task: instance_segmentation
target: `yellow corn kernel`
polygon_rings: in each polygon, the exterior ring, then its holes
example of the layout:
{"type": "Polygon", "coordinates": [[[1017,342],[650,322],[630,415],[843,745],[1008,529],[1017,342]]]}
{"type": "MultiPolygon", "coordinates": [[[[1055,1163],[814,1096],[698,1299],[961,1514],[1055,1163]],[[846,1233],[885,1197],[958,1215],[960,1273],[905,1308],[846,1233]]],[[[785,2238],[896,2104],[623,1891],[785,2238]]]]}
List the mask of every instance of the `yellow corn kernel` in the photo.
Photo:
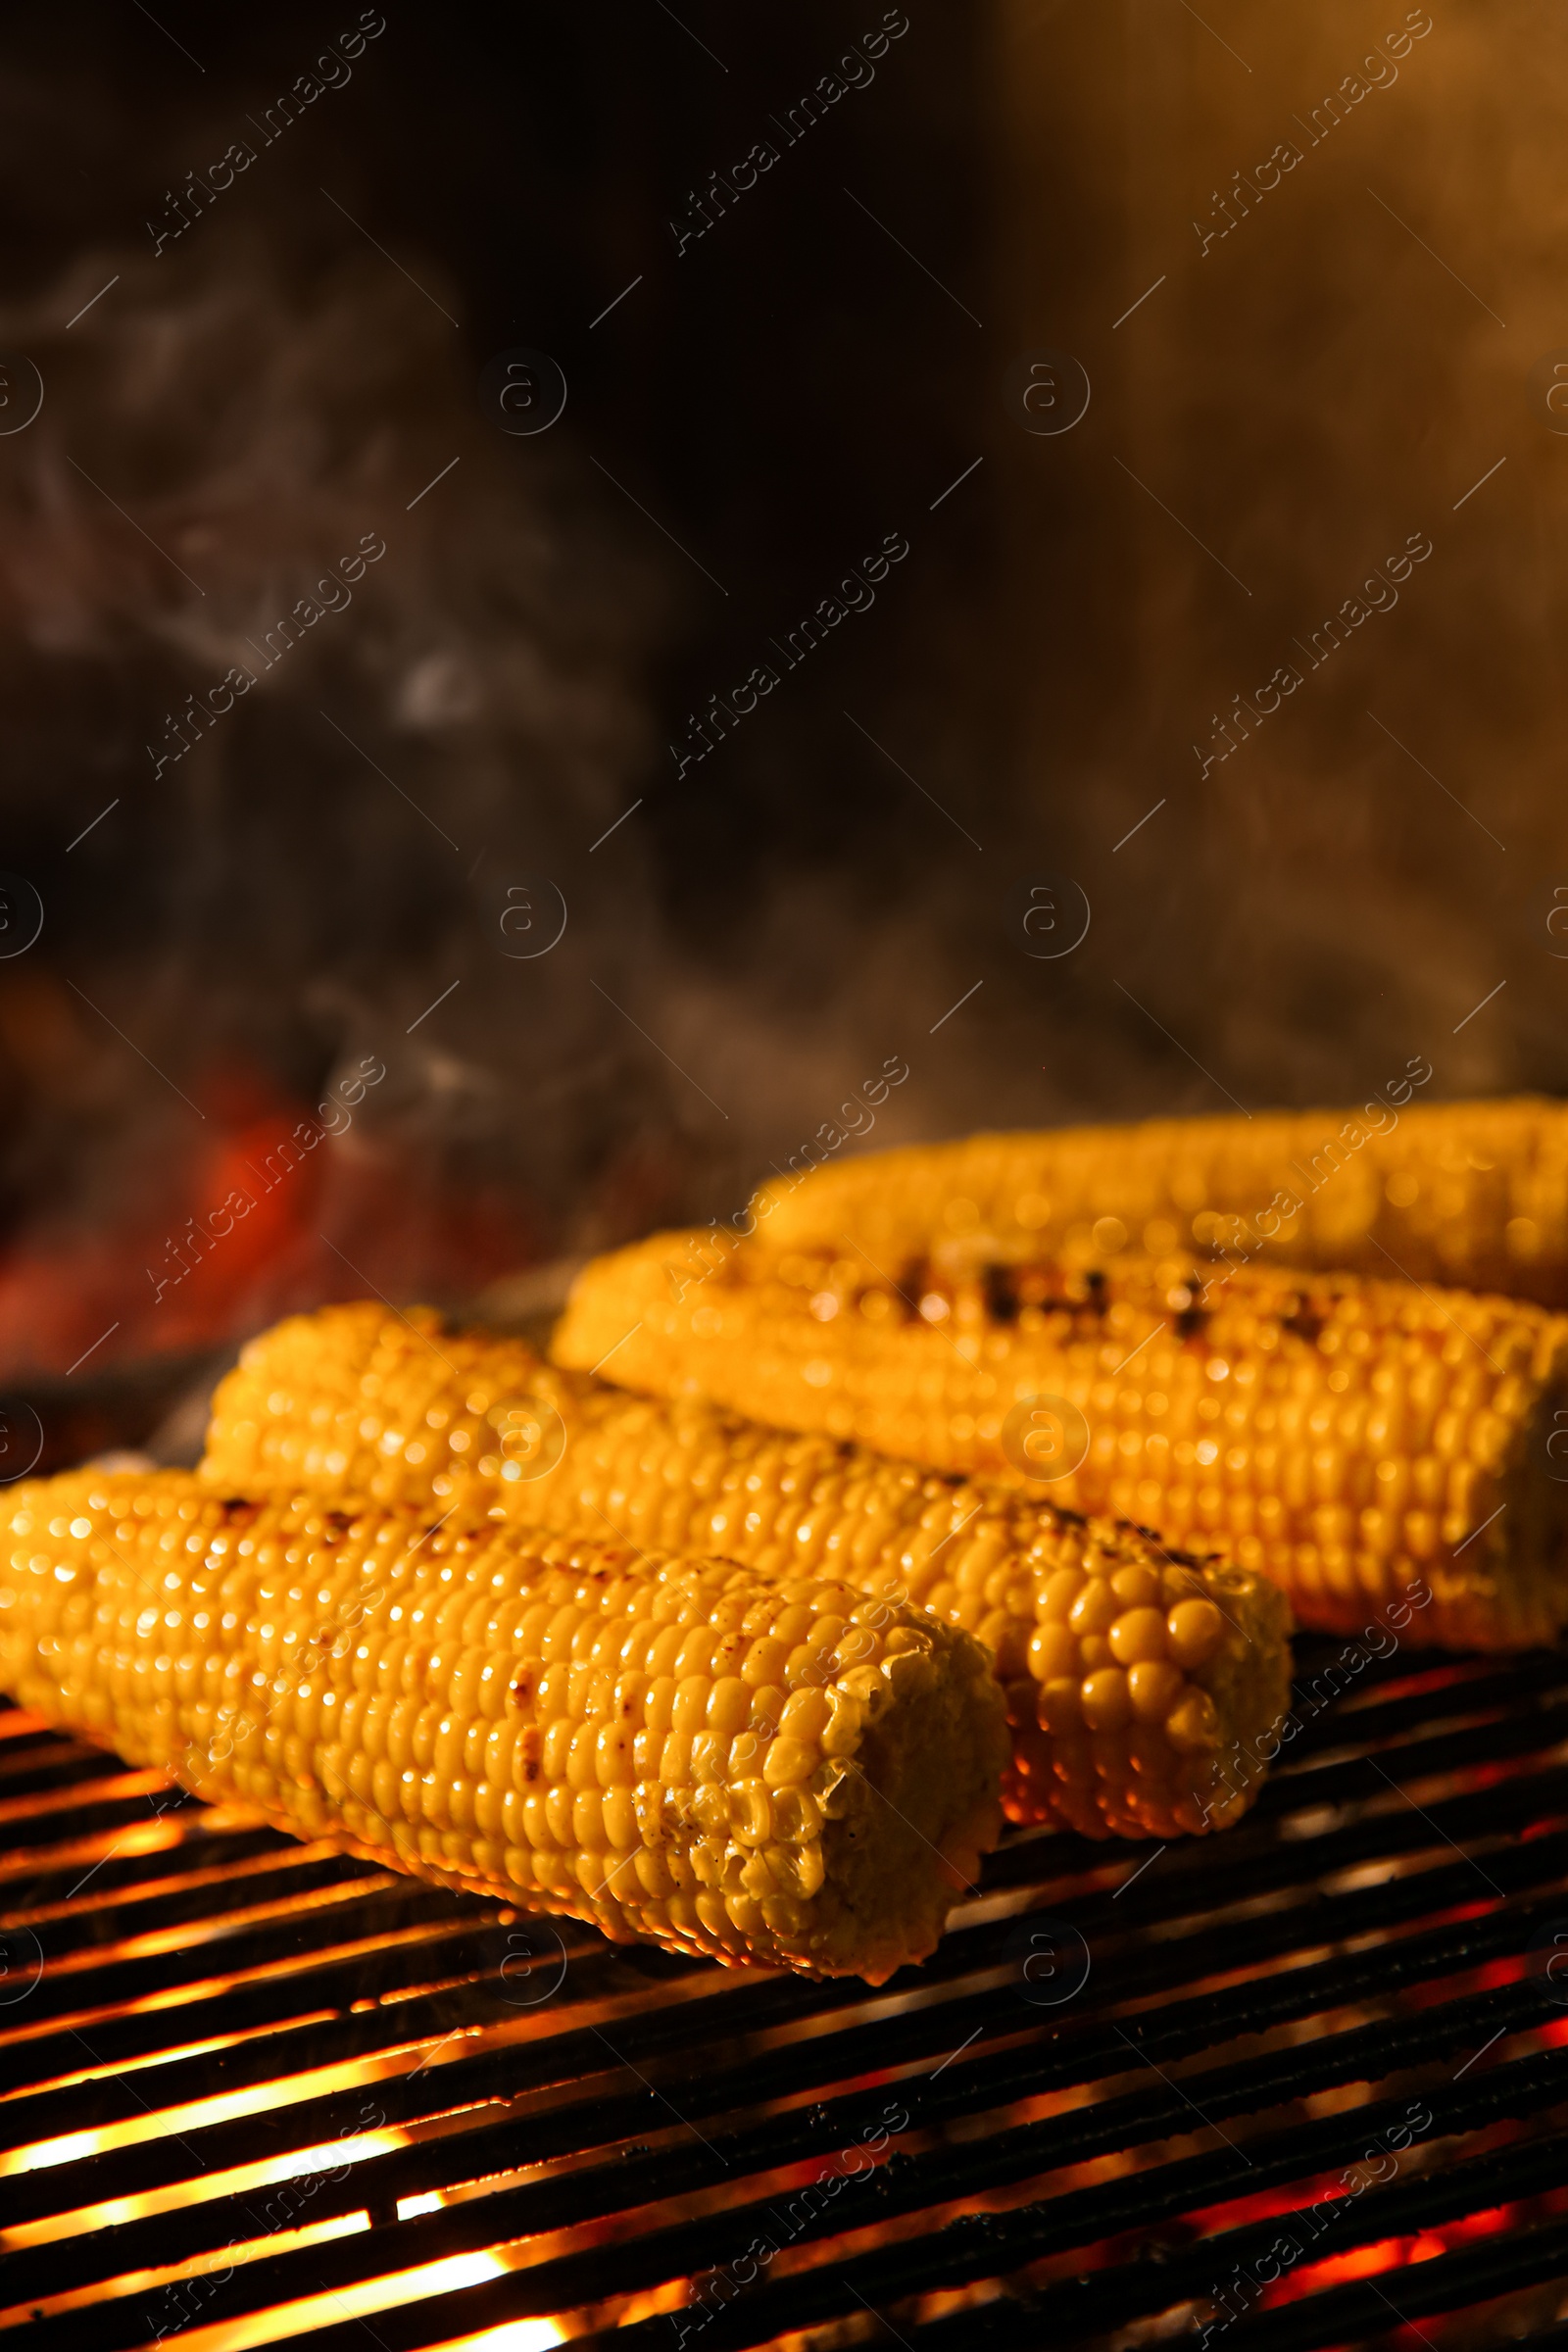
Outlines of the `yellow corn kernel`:
{"type": "Polygon", "coordinates": [[[1004,1256],[1067,1250],[1104,1260],[1131,1247],[1157,1258],[1181,1248],[1267,1262],[1389,1275],[1392,1260],[1408,1278],[1568,1305],[1568,1103],[1538,1097],[1427,1105],[1415,1095],[1432,1071],[1417,1062],[1362,1105],[1348,1109],[1160,1120],[1132,1125],[976,1135],[960,1142],[854,1156],[764,1188],[753,1202],[752,1229],[804,1287],[818,1288],[821,1257],[853,1258],[857,1246],[878,1264],[896,1268],[949,1242],[999,1246],[1004,1256]]]}
{"type": "MultiPolygon", "coordinates": [[[[49,1723],[84,1732],[214,1800],[239,1797],[298,1836],[333,1838],[445,1885],[482,1889],[594,1922],[614,1939],[641,1936],[722,1960],[881,1980],[933,1948],[958,1885],[942,1852],[994,1843],[1002,1819],[996,1788],[1007,1750],[1004,1704],[978,1642],[905,1605],[887,1613],[901,1647],[881,1667],[856,1666],[853,1693],[827,1658],[819,1687],[767,1755],[780,1794],[753,1777],[726,1783],[715,1732],[670,1732],[662,1751],[680,1779],[632,1778],[639,1713],[668,1687],[618,1671],[628,1644],[654,1625],[678,1637],[682,1660],[713,1659],[737,1617],[765,1634],[787,1616],[842,1624],[862,1602],[858,1592],[826,1576],[788,1580],[719,1558],[643,1554],[621,1544],[536,1537],[479,1518],[429,1526],[426,1513],[373,1502],[358,1513],[324,1510],[314,1500],[225,1500],[189,1474],[87,1471],[18,1487],[0,1512],[0,1685],[49,1723]],[[456,1616],[455,1601],[511,1606],[514,1631],[473,1675],[466,1651],[430,1636],[456,1616]],[[202,1680],[235,1691],[221,1709],[174,1691],[166,1673],[170,1616],[203,1625],[202,1680]],[[755,1863],[764,1874],[761,1905],[679,1900],[686,1886],[719,1889],[755,1863]],[[581,1714],[543,1716],[563,1698],[558,1673],[569,1649],[581,1714]],[[360,1670],[372,1668],[394,1687],[352,1714],[360,1670]]],[[[694,1720],[742,1683],[698,1670],[674,1686],[677,1711],[700,1685],[694,1720]]]]}
{"type": "MultiPolygon", "coordinates": [[[[901,1445],[932,1469],[1009,1482],[1075,1510],[1131,1519],[1177,1545],[1219,1549],[1275,1579],[1305,1625],[1355,1635],[1382,1611],[1424,1643],[1508,1651],[1552,1642],[1568,1622],[1568,1317],[1525,1301],[1256,1264],[1208,1275],[1191,1256],[1120,1257],[1092,1269],[1060,1258],[917,1265],[895,1293],[865,1264],[836,1276],[847,1299],[880,1284],[896,1311],[873,1321],[849,1313],[824,1328],[808,1311],[806,1282],[786,1283],[770,1255],[740,1250],[705,1286],[710,1331],[699,1338],[690,1309],[656,1290],[671,1236],[594,1262],[580,1277],[555,1348],[564,1362],[636,1323],[616,1360],[617,1377],[656,1394],[695,1393],[782,1427],[831,1432],[875,1448],[901,1445]],[[949,1326],[959,1321],[985,1339],[979,1362],[955,1348],[949,1326]],[[1014,1401],[1000,1420],[972,1411],[991,1384],[1014,1401]],[[903,1295],[951,1308],[937,1325],[903,1295]],[[830,1360],[831,1390],[808,1376],[830,1360]]],[[[1122,1590],[1079,1590],[1069,1618],[1092,1672],[1115,1664],[1124,1599],[1145,1589],[1133,1571],[1122,1590]]],[[[1196,1641],[1218,1642],[1217,1618],[1193,1604],[1171,1636],[1182,1668],[1200,1663],[1196,1641]]],[[[1061,1621],[1064,1585],[1044,1594],[1046,1619],[1061,1621]]],[[[828,1277],[803,1256],[808,1282],[828,1277]]]]}
{"type": "MultiPolygon", "coordinates": [[[[1130,1608],[1206,1594],[1210,1570],[1167,1558],[1134,1528],[1082,1520],[1000,1481],[946,1478],[820,1434],[793,1435],[737,1420],[697,1397],[655,1402],[545,1365],[519,1342],[447,1330],[425,1309],[401,1318],[368,1301],[290,1318],[250,1345],[217,1396],[202,1480],[219,1494],[311,1492],[326,1502],[399,1498],[439,1516],[461,1502],[531,1530],[720,1551],[763,1569],[794,1565],[801,1531],[857,1592],[833,1612],[795,1602],[764,1623],[704,1628],[703,1672],[715,1666],[719,1643],[735,1642],[723,1669],[753,1691],[744,1755],[731,1742],[729,1770],[794,1789],[762,1761],[791,1708],[813,1698],[828,1659],[848,1678],[908,1603],[986,1641],[1006,1697],[1014,1743],[1003,1800],[1011,1819],[1071,1826],[1090,1835],[1171,1836],[1237,1817],[1262,1777],[1254,1742],[1287,1705],[1289,1616],[1257,1572],[1244,1572],[1239,1600],[1226,1600],[1231,1643],[1198,1671],[1225,1722],[1228,1751],[1250,1759],[1218,1801],[1215,1759],[1162,1744],[1163,1764],[1112,1788],[1058,1742],[1041,1698],[1048,1681],[1069,1686],[1116,1662],[1107,1636],[1130,1608]],[[536,1478],[482,1477],[464,1464],[485,1452],[487,1429],[515,1410],[558,1428],[545,1470],[536,1478]],[[458,1446],[439,1467],[385,1446],[383,1432],[437,1427],[458,1446]],[[1048,1659],[1033,1648],[1046,1626],[1063,1629],[1048,1659]]],[[[662,1629],[635,1661],[650,1683],[637,1747],[658,1742],[655,1766],[668,1780],[692,1781],[698,1728],[674,1717],[686,1635],[662,1629]]],[[[1145,1712],[1153,1742],[1163,1716],[1145,1712]]]]}

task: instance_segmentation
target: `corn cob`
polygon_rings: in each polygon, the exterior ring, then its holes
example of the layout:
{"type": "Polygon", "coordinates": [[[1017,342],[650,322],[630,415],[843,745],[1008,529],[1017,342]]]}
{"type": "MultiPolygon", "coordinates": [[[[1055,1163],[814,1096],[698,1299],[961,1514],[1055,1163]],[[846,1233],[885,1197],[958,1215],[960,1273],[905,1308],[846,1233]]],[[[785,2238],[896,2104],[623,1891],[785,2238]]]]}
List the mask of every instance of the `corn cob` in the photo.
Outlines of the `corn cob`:
{"type": "Polygon", "coordinates": [[[1135,1529],[1083,1521],[999,1484],[935,1476],[818,1435],[793,1437],[730,1418],[702,1399],[656,1403],[542,1363],[523,1344],[483,1333],[448,1334],[427,1309],[397,1317],[368,1302],[290,1318],[250,1346],[216,1396],[203,1476],[225,1492],[288,1491],[502,1512],[529,1529],[612,1537],[668,1550],[723,1551],[761,1572],[839,1576],[885,1606],[910,1602],[975,1634],[991,1650],[1006,1698],[1014,1744],[1003,1799],[1011,1819],[1074,1828],[1088,1835],[1171,1836],[1225,1825],[1248,1807],[1261,1774],[1257,1745],[1289,1703],[1288,1614],[1274,1590],[1253,1574],[1172,1559],[1135,1529]],[[1131,1609],[1142,1611],[1143,1672],[1122,1676],[1115,1628],[1131,1609]]]}
{"type": "Polygon", "coordinates": [[[1416,1583],[1430,1589],[1416,1640],[1500,1650],[1552,1642],[1568,1617],[1568,1319],[1522,1302],[1269,1268],[1217,1275],[1187,1258],[1110,1260],[1105,1268],[915,1266],[897,1288],[858,1257],[777,1260],[743,1251],[684,1302],[671,1299],[662,1267],[678,1257],[677,1235],[599,1260],[580,1277],[555,1346],[567,1364],[628,1333],[614,1359],[627,1383],[662,1393],[693,1391],[788,1427],[821,1430],[944,1469],[1027,1480],[1073,1509],[1122,1514],[1177,1544],[1222,1544],[1240,1565],[1274,1579],[1304,1625],[1352,1634],[1416,1583]]]}
{"type": "Polygon", "coordinates": [[[958,1142],[859,1156],[762,1188],[744,1227],[772,1252],[850,1254],[857,1245],[892,1274],[947,1238],[983,1237],[996,1254],[1103,1258],[1127,1249],[1159,1257],[1186,1248],[1230,1263],[1268,1262],[1415,1279],[1568,1305],[1568,1105],[1538,1098],[1436,1105],[1410,1103],[1411,1080],[1401,1079],[1362,1108],[1152,1121],[1136,1125],[980,1135],[958,1142]]]}
{"type": "Polygon", "coordinates": [[[428,1514],[372,1506],[357,1517],[306,1504],[224,1499],[186,1473],[108,1474],[86,1471],[19,1488],[6,1512],[0,1563],[0,1679],[27,1707],[172,1775],[205,1797],[237,1797],[304,1838],[334,1837],[416,1874],[593,1921],[617,1940],[637,1936],[718,1959],[883,1979],[934,1947],[950,1905],[1001,1827],[996,1785],[1007,1749],[1002,1701],[979,1644],[910,1608],[876,1604],[832,1577],[767,1575],[719,1559],[640,1555],[627,1544],[524,1539],[487,1520],[430,1528],[428,1514]]]}

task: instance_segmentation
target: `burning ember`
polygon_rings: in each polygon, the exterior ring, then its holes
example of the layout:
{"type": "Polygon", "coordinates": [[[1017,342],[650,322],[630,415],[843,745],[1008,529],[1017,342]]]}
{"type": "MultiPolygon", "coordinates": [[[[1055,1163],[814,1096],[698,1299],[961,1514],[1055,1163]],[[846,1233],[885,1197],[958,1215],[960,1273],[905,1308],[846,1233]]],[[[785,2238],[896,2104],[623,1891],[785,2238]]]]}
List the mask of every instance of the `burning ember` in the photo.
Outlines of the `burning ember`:
{"type": "Polygon", "coordinates": [[[96,1375],[120,1359],[202,1350],[234,1341],[280,1311],[384,1287],[440,1298],[466,1297],[536,1252],[538,1231],[515,1197],[448,1180],[417,1140],[375,1121],[387,1064],[368,1054],[338,1071],[317,1103],[279,1101],[261,1080],[213,1075],[192,1100],[203,1125],[178,1152],[167,1152],[102,1223],[38,1228],[0,1258],[0,1374],[64,1373],[90,1362],[96,1375]]]}

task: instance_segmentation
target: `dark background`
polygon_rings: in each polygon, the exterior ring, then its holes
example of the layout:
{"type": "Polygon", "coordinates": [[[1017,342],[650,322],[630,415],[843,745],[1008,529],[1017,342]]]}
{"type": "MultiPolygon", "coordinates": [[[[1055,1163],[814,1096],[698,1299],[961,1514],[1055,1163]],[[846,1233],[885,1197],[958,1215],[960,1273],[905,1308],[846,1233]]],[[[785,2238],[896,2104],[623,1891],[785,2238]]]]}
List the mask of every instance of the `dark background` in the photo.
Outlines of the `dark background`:
{"type": "Polygon", "coordinates": [[[42,936],[0,966],[0,1358],[59,1369],[220,1338],[328,1291],[466,1297],[508,1268],[685,1217],[727,1214],[891,1055],[909,1064],[870,1142],[1009,1124],[1348,1098],[1425,1054],[1445,1095],[1564,1083],[1563,972],[1546,923],[1561,870],[1561,438],[1531,370],[1568,336],[1558,145],[1565,35],[1547,5],[1438,7],[1429,33],[1315,145],[1305,118],[1410,11],[1337,0],[1295,22],[1257,0],[915,8],[875,68],[683,253],[669,224],[883,18],[878,7],[529,6],[471,20],[396,9],[351,70],[158,256],[147,224],[359,15],[284,6],[255,18],[172,5],[68,8],[12,27],[0,112],[1,345],[43,372],[39,418],[0,443],[1,864],[42,896],[42,936]],[[910,555],[710,758],[679,776],[668,746],[890,532],[910,555]],[[217,680],[366,531],[387,556],[188,756],[152,774],[168,712],[217,680]],[[1200,771],[1217,723],[1414,532],[1434,554],[1234,757],[1200,771]],[[347,1067],[384,1062],[347,1136],[315,1152],[225,1242],[171,1253],[347,1067]],[[488,360],[524,345],[560,362],[569,398],[549,433],[509,437],[477,389],[488,360]],[[1036,436],[1004,396],[1008,367],[1041,349],[1073,354],[1093,394],[1072,431],[1036,436]],[[569,911],[560,946],[529,961],[503,955],[498,911],[520,883],[553,882],[569,911]],[[1194,225],[1285,136],[1302,162],[1206,253],[1194,225]],[[1050,880],[1062,929],[1084,894],[1088,936],[1052,959],[1021,913],[1050,880]]]}

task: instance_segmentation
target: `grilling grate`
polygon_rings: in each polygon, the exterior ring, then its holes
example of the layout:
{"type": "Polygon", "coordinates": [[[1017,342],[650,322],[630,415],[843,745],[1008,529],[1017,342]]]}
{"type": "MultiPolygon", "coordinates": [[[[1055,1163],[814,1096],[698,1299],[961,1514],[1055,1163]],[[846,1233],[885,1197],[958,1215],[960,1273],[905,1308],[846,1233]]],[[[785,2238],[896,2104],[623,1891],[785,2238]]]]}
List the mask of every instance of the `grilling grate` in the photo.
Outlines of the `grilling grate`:
{"type": "MultiPolygon", "coordinates": [[[[12,1712],[0,1714],[0,1904],[9,1922],[0,2002],[0,2321],[28,2352],[103,2352],[176,2337],[195,2351],[286,2340],[318,2352],[412,2352],[537,2315],[587,2313],[591,2344],[726,2352],[835,2321],[834,2344],[902,2342],[917,2351],[1209,2341],[1233,2352],[1514,2341],[1568,2347],[1568,1987],[1549,1974],[1553,1933],[1568,1930],[1568,1658],[1461,1662],[1398,1656],[1361,1671],[1349,1695],[1312,1716],[1251,1818],[1222,1838],[1152,1850],[1019,1834],[995,1856],[932,1963],[881,1989],[727,1974],[437,1891],[195,1803],[12,1712]],[[670,2310],[688,2277],[701,2299],[670,2310]]],[[[1301,1683],[1321,1668],[1322,1645],[1302,1644],[1301,1683]]]]}

